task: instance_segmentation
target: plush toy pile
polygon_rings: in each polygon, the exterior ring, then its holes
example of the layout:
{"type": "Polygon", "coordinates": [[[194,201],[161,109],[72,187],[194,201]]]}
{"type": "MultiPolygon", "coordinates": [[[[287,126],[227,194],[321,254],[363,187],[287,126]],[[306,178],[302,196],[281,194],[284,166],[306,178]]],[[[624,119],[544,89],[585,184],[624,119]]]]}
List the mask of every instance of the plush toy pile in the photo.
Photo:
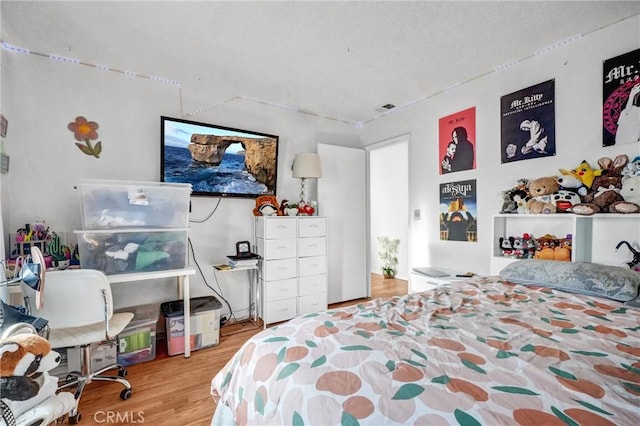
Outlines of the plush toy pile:
{"type": "Polygon", "coordinates": [[[48,372],[60,363],[60,355],[52,349],[48,341],[40,336],[33,334],[17,334],[10,337],[0,340],[0,394],[3,405],[2,419],[5,424],[12,424],[11,416],[16,424],[48,424],[60,417],[70,412],[75,405],[74,394],[67,392],[56,393],[58,386],[58,378],[50,376],[48,372]]]}
{"type": "Polygon", "coordinates": [[[547,176],[530,179],[520,179],[515,186],[503,192],[501,213],[532,214],[571,213],[579,215],[592,215],[596,213],[640,213],[640,155],[630,161],[627,155],[622,154],[612,159],[605,157],[598,159],[598,168],[594,168],[585,160],[572,170],[559,169],[559,175],[547,176]]]}

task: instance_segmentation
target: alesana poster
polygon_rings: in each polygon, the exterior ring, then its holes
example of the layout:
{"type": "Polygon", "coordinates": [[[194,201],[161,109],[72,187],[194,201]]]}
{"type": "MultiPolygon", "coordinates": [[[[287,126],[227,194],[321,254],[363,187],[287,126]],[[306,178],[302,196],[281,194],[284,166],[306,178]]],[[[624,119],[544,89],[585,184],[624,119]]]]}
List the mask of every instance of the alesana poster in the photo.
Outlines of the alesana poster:
{"type": "Polygon", "coordinates": [[[440,184],[440,240],[457,241],[477,242],[477,211],[476,188],[476,179],[471,180],[461,181],[440,184]]]}
{"type": "Polygon", "coordinates": [[[541,157],[552,156],[556,154],[555,137],[555,82],[553,79],[501,97],[501,162],[504,163],[541,157]]]}
{"type": "Polygon", "coordinates": [[[476,121],[475,106],[439,119],[439,166],[440,174],[444,174],[458,171],[475,169],[476,125],[476,121]]]}
{"type": "Polygon", "coordinates": [[[609,146],[627,143],[640,142],[640,48],[603,62],[603,146],[609,146]]]}

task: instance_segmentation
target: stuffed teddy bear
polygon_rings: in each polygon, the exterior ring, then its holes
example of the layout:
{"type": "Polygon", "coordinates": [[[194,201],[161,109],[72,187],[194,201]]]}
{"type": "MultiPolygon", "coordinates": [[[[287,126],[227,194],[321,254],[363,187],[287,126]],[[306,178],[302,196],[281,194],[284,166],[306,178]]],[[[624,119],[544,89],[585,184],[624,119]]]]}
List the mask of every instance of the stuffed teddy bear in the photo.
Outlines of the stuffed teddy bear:
{"type": "Polygon", "coordinates": [[[537,239],[537,249],[534,256],[535,259],[551,260],[555,260],[555,248],[557,244],[555,235],[547,234],[537,239]]]}
{"type": "Polygon", "coordinates": [[[559,185],[555,177],[542,177],[529,181],[528,188],[531,198],[526,204],[527,209],[534,214],[548,214],[556,212],[556,207],[553,202],[552,194],[559,190],[559,185]]]}
{"type": "Polygon", "coordinates": [[[566,238],[558,240],[554,249],[554,260],[559,261],[571,261],[572,237],[569,233],[566,238]]]}
{"type": "Polygon", "coordinates": [[[60,355],[52,349],[48,341],[39,335],[31,334],[17,334],[0,340],[0,395],[19,424],[31,424],[31,421],[25,423],[25,416],[47,416],[50,420],[54,420],[70,411],[75,405],[75,399],[72,393],[66,392],[56,393],[58,386],[57,378],[50,376],[48,371],[56,367],[60,361],[60,355]],[[46,408],[43,408],[39,414],[31,409],[47,402],[51,398],[55,399],[55,403],[46,408]]]}

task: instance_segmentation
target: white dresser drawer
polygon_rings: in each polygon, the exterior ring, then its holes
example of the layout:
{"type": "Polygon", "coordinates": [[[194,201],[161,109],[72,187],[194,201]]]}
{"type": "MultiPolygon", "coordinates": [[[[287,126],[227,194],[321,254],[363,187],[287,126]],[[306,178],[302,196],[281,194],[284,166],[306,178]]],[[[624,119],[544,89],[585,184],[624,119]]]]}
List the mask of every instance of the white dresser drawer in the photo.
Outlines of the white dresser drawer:
{"type": "Polygon", "coordinates": [[[295,217],[286,218],[282,217],[259,218],[258,219],[258,225],[256,228],[256,238],[272,239],[291,238],[296,238],[297,234],[297,222],[295,217]]]}
{"type": "Polygon", "coordinates": [[[274,281],[262,282],[264,293],[265,301],[269,302],[279,300],[295,297],[297,296],[297,281],[296,277],[291,279],[282,280],[274,281]]]}
{"type": "Polygon", "coordinates": [[[298,256],[300,257],[321,256],[326,255],[326,237],[314,237],[310,238],[298,238],[298,256]]]}
{"type": "Polygon", "coordinates": [[[296,257],[296,238],[288,238],[286,239],[258,239],[257,246],[257,254],[266,260],[281,259],[296,257]]]}
{"type": "Polygon", "coordinates": [[[312,257],[298,258],[299,277],[324,274],[327,272],[327,263],[326,256],[316,256],[312,257]]]}
{"type": "Polygon", "coordinates": [[[316,217],[300,217],[298,224],[298,237],[311,237],[326,236],[326,218],[316,217]]]}
{"type": "Polygon", "coordinates": [[[297,275],[297,271],[296,258],[288,258],[290,259],[266,260],[262,260],[262,278],[266,281],[272,281],[290,278],[295,278],[297,275]]]}
{"type": "Polygon", "coordinates": [[[315,275],[302,277],[299,278],[298,293],[301,296],[317,293],[326,293],[327,289],[327,274],[323,274],[319,275],[315,275]]]}
{"type": "Polygon", "coordinates": [[[310,313],[316,312],[323,311],[327,309],[327,293],[319,293],[317,294],[302,296],[298,298],[298,316],[310,313]]]}
{"type": "Polygon", "coordinates": [[[265,304],[265,309],[264,318],[265,324],[283,321],[296,317],[297,313],[297,298],[293,298],[270,302],[265,304]]]}

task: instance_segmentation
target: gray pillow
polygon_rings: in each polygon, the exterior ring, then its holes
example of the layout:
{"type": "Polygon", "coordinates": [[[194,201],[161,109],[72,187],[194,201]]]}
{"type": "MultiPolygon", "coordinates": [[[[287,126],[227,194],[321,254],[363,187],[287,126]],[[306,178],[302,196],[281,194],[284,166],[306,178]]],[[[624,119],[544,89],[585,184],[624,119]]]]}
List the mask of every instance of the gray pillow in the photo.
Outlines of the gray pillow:
{"type": "Polygon", "coordinates": [[[542,286],[569,292],[601,297],[623,302],[631,301],[637,297],[640,289],[640,273],[631,270],[623,267],[584,262],[566,262],[546,260],[528,259],[513,262],[506,266],[499,274],[502,279],[518,284],[542,286]]]}

